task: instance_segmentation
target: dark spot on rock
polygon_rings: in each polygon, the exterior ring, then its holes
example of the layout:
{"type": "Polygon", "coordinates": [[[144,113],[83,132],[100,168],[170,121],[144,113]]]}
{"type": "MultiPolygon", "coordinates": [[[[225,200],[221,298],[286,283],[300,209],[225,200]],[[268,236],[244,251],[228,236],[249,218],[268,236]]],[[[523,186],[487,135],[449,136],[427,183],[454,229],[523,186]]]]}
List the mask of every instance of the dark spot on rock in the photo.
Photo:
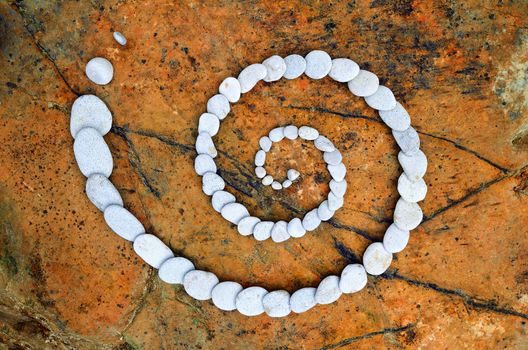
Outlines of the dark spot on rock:
{"type": "Polygon", "coordinates": [[[331,31],[337,27],[337,26],[334,22],[330,21],[331,22],[328,22],[324,25],[325,31],[329,32],[333,32],[331,31]]]}
{"type": "Polygon", "coordinates": [[[6,82],[6,86],[12,89],[17,88],[17,84],[10,82],[6,82]]]}

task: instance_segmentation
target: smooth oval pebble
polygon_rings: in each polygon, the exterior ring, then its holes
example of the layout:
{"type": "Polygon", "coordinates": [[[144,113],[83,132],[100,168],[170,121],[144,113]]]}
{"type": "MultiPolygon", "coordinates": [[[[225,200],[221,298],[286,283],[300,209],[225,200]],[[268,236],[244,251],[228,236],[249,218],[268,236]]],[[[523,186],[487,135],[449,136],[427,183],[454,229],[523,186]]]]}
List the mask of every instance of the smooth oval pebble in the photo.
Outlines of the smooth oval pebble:
{"type": "Polygon", "coordinates": [[[286,66],[286,70],[283,76],[287,79],[293,79],[297,78],[302,75],[305,71],[306,67],[306,61],[301,55],[293,54],[288,56],[284,59],[286,66]]]}
{"type": "Polygon", "coordinates": [[[263,150],[258,150],[255,156],[255,164],[257,167],[261,167],[265,164],[266,156],[266,152],[263,150]]]}
{"type": "Polygon", "coordinates": [[[157,269],[168,259],[174,257],[174,255],[170,248],[162,242],[159,238],[154,235],[150,234],[141,234],[134,239],[133,247],[134,251],[148,264],[153,267],[157,269]]]}
{"type": "Polygon", "coordinates": [[[284,136],[290,140],[295,140],[298,136],[298,127],[293,125],[289,125],[285,127],[284,128],[284,136]]]}
{"type": "Polygon", "coordinates": [[[271,187],[275,190],[280,190],[282,189],[282,185],[281,183],[277,181],[273,181],[271,184],[271,187]]]}
{"type": "Polygon", "coordinates": [[[342,196],[338,196],[333,192],[331,191],[328,196],[328,205],[329,209],[335,211],[341,208],[344,204],[344,199],[342,196]]]}
{"type": "Polygon", "coordinates": [[[355,78],[348,82],[348,87],[351,92],[355,95],[359,97],[366,97],[371,95],[375,93],[379,86],[379,79],[375,74],[365,70],[360,70],[358,74],[355,78]]]}
{"type": "Polygon", "coordinates": [[[220,125],[220,121],[216,115],[209,113],[204,113],[200,116],[199,121],[198,133],[207,132],[210,136],[214,136],[218,133],[220,125]]]}
{"type": "Polygon", "coordinates": [[[270,175],[266,175],[262,180],[262,184],[266,186],[268,186],[272,184],[273,182],[274,181],[272,176],[270,175]]]}
{"type": "Polygon", "coordinates": [[[416,130],[409,126],[406,130],[402,131],[392,130],[392,134],[397,143],[401,150],[403,152],[408,155],[415,153],[419,150],[420,145],[420,141],[419,136],[416,130]]]}
{"type": "Polygon", "coordinates": [[[290,306],[290,295],[287,291],[283,290],[278,290],[270,292],[263,297],[262,302],[264,309],[267,315],[271,317],[284,317],[288,315],[291,311],[290,306]]]}
{"type": "Polygon", "coordinates": [[[368,280],[367,278],[367,274],[363,265],[359,264],[348,264],[343,270],[340,277],[339,286],[340,290],[344,293],[354,293],[359,291],[363,289],[366,285],[368,280]]]}
{"type": "Polygon", "coordinates": [[[396,102],[395,106],[389,110],[379,110],[379,114],[381,118],[387,126],[396,131],[403,131],[409,128],[411,124],[411,120],[409,114],[405,109],[400,103],[396,102]]]}
{"type": "Polygon", "coordinates": [[[214,305],[220,309],[226,311],[232,311],[236,309],[236,297],[243,288],[239,283],[231,281],[224,281],[226,282],[221,282],[214,287],[211,294],[214,305]]]}
{"type": "Polygon", "coordinates": [[[300,176],[300,172],[295,169],[289,169],[287,172],[287,178],[291,181],[295,181],[300,176]]]}
{"type": "Polygon", "coordinates": [[[271,150],[272,143],[271,139],[267,136],[264,136],[259,139],[259,145],[263,151],[264,150],[265,152],[269,152],[270,148],[271,150]]]}
{"type": "Polygon", "coordinates": [[[119,192],[108,178],[100,174],[92,174],[87,180],[85,189],[88,198],[99,210],[103,211],[110,205],[116,205],[123,206],[123,202],[119,192]]]}
{"type": "Polygon", "coordinates": [[[207,300],[211,299],[212,295],[212,291],[215,286],[220,282],[217,276],[211,272],[199,270],[191,270],[184,276],[183,280],[183,284],[184,288],[188,295],[192,297],[197,300],[207,300]]]}
{"type": "Polygon", "coordinates": [[[424,200],[427,192],[427,186],[422,177],[417,181],[414,182],[409,180],[409,179],[405,173],[403,173],[399,176],[397,187],[398,191],[402,198],[408,202],[418,202],[424,200]]]}
{"type": "Polygon", "coordinates": [[[390,265],[392,261],[392,255],[390,252],[386,251],[382,243],[376,242],[368,246],[364,253],[363,258],[363,265],[367,273],[374,275],[380,275],[387,270],[390,265]]]}
{"type": "Polygon", "coordinates": [[[236,200],[235,196],[228,192],[226,191],[221,190],[214,192],[211,199],[212,205],[215,211],[220,212],[221,212],[222,208],[227,204],[235,202],[236,200]]]}
{"type": "Polygon", "coordinates": [[[319,132],[315,129],[311,127],[307,126],[301,126],[299,129],[298,133],[300,138],[311,141],[315,140],[319,136],[319,132]]]}
{"type": "Polygon", "coordinates": [[[427,168],[428,163],[425,154],[420,150],[416,151],[418,152],[408,155],[400,151],[398,155],[398,160],[409,180],[413,181],[417,181],[425,175],[427,168]]]}
{"type": "Polygon", "coordinates": [[[195,145],[197,154],[207,154],[211,156],[213,158],[215,158],[218,154],[210,134],[206,132],[201,132],[197,137],[195,145]]]}
{"type": "Polygon", "coordinates": [[[323,221],[327,221],[332,218],[333,214],[334,216],[335,211],[330,209],[328,205],[328,200],[326,200],[321,203],[317,209],[317,214],[320,220],[323,221]]]}
{"type": "Polygon", "coordinates": [[[383,85],[380,85],[374,94],[366,97],[365,98],[366,103],[371,107],[377,110],[382,111],[388,111],[394,109],[396,106],[396,100],[391,90],[383,85]]]}
{"type": "Polygon", "coordinates": [[[261,221],[258,217],[249,216],[241,219],[238,224],[237,228],[239,233],[244,236],[252,235],[255,225],[261,221]]]}
{"type": "Polygon", "coordinates": [[[96,84],[100,85],[104,85],[108,84],[112,80],[114,71],[111,62],[105,58],[99,57],[95,57],[90,60],[87,64],[85,70],[86,75],[90,80],[96,84]]]}
{"type": "Polygon", "coordinates": [[[117,42],[122,46],[126,45],[127,41],[126,37],[121,33],[119,32],[113,32],[113,37],[116,41],[117,42]]]}
{"type": "Polygon", "coordinates": [[[284,221],[277,221],[274,225],[271,231],[271,237],[274,242],[278,243],[283,242],[289,239],[290,235],[289,236],[287,228],[288,224],[284,221]]]}
{"type": "Polygon", "coordinates": [[[360,69],[358,64],[350,59],[344,58],[337,58],[332,60],[332,66],[330,71],[328,75],[333,79],[339,82],[343,82],[344,83],[350,81],[358,75],[360,69]]]}
{"type": "Polygon", "coordinates": [[[227,115],[230,111],[230,105],[228,100],[223,94],[218,94],[213,96],[208,100],[207,105],[207,112],[213,114],[217,116],[219,120],[223,120],[227,115]]]}
{"type": "Polygon", "coordinates": [[[246,93],[250,91],[258,82],[266,77],[268,72],[265,66],[261,64],[252,64],[241,71],[238,77],[238,80],[240,84],[242,93],[246,93]]]}
{"type": "Polygon", "coordinates": [[[331,176],[334,180],[339,182],[344,180],[344,179],[346,175],[346,168],[343,163],[340,163],[336,165],[327,164],[327,168],[331,176]]]}
{"type": "Polygon", "coordinates": [[[249,216],[249,213],[245,206],[239,203],[233,202],[235,203],[229,203],[224,206],[221,210],[221,214],[223,218],[237,226],[241,219],[249,216]]]}
{"type": "Polygon", "coordinates": [[[225,187],[225,183],[223,179],[217,174],[212,172],[208,172],[203,175],[202,180],[202,188],[203,192],[207,195],[212,195],[217,191],[223,190],[225,187]]]}
{"type": "Polygon", "coordinates": [[[306,64],[305,74],[309,77],[313,79],[320,79],[325,77],[330,72],[332,65],[332,60],[330,56],[325,52],[321,50],[314,50],[307,54],[305,58],[306,64]]]}
{"type": "Polygon", "coordinates": [[[74,143],[74,155],[79,168],[82,174],[87,177],[97,173],[108,177],[111,175],[113,168],[113,161],[111,153],[106,143],[100,133],[96,129],[90,128],[84,128],[77,133],[74,143]]]}
{"type": "Polygon", "coordinates": [[[336,149],[333,143],[327,138],[325,136],[319,135],[314,141],[314,146],[319,150],[323,152],[332,152],[336,150],[336,149]]]}
{"type": "Polygon", "coordinates": [[[284,139],[284,127],[278,127],[276,128],[275,128],[270,131],[268,136],[271,141],[274,142],[278,142],[284,139]]]}
{"type": "Polygon", "coordinates": [[[271,231],[274,225],[274,222],[268,221],[260,221],[254,226],[253,231],[253,235],[255,239],[259,241],[263,241],[271,237],[271,231]]]}
{"type": "Polygon", "coordinates": [[[337,181],[333,179],[329,182],[329,186],[332,193],[333,192],[335,196],[339,197],[343,197],[346,192],[347,186],[347,182],[343,180],[344,181],[337,181]]]}
{"type": "Polygon", "coordinates": [[[307,287],[306,288],[302,288],[293,293],[290,298],[290,307],[292,312],[298,313],[302,313],[307,311],[312,308],[317,304],[315,300],[315,295],[317,288],[307,287]]]}
{"type": "Polygon", "coordinates": [[[112,125],[112,114],[104,102],[98,97],[94,95],[82,95],[75,100],[72,106],[70,116],[70,131],[73,138],[75,138],[77,133],[82,129],[88,127],[96,129],[103,136],[107,134],[110,130],[112,125]]]}
{"type": "Polygon", "coordinates": [[[303,226],[306,231],[312,231],[314,230],[320,225],[321,221],[318,215],[317,214],[317,207],[316,209],[312,209],[312,210],[305,214],[304,218],[302,220],[302,224],[303,226]]]}
{"type": "Polygon", "coordinates": [[[194,167],[197,174],[201,176],[207,172],[211,172],[216,173],[217,169],[216,163],[215,163],[213,158],[208,154],[198,154],[198,155],[195,159],[194,167]]]}
{"type": "Polygon", "coordinates": [[[402,230],[398,228],[395,224],[391,224],[386,231],[383,239],[383,243],[384,247],[388,252],[393,253],[397,253],[403,250],[406,246],[408,242],[410,234],[409,230],[402,230]]]}
{"type": "Polygon", "coordinates": [[[264,313],[264,308],[262,302],[265,295],[268,294],[267,290],[261,287],[253,286],[254,287],[249,287],[243,290],[239,293],[236,298],[236,307],[238,311],[244,315],[249,316],[254,316],[264,313]]]}
{"type": "Polygon", "coordinates": [[[306,231],[306,230],[302,224],[302,220],[298,218],[294,218],[288,222],[287,229],[288,233],[291,237],[298,238],[299,238],[305,235],[306,231]]]}
{"type": "Polygon", "coordinates": [[[287,188],[291,186],[292,185],[292,181],[288,179],[287,179],[282,182],[282,186],[283,188],[287,188]]]}
{"type": "Polygon", "coordinates": [[[219,87],[219,93],[225,96],[230,103],[235,103],[239,101],[241,94],[241,87],[239,82],[236,78],[232,77],[228,77],[222,81],[219,87]]]}
{"type": "Polygon", "coordinates": [[[342,294],[342,293],[339,287],[339,276],[331,275],[326,277],[322,280],[317,288],[315,295],[315,301],[319,304],[329,304],[335,302],[342,294]]]}
{"type": "Polygon", "coordinates": [[[145,229],[139,220],[131,213],[125,208],[121,206],[117,205],[110,205],[105,209],[104,213],[104,217],[105,221],[110,228],[117,234],[123,238],[129,241],[133,241],[138,236],[145,233],[145,229]]]}
{"type": "Polygon", "coordinates": [[[189,260],[183,257],[173,257],[163,262],[159,269],[158,274],[160,279],[167,283],[172,284],[182,284],[184,276],[190,271],[195,269],[194,264],[189,260]]]}
{"type": "Polygon", "coordinates": [[[267,71],[267,75],[262,79],[267,82],[271,82],[279,80],[284,74],[286,70],[286,64],[283,58],[277,55],[273,55],[262,62],[262,64],[266,67],[267,71]]]}
{"type": "Polygon", "coordinates": [[[324,160],[327,164],[332,165],[337,165],[341,163],[342,161],[342,157],[341,153],[337,150],[335,150],[331,152],[324,152],[323,157],[324,160]]]}
{"type": "Polygon", "coordinates": [[[400,198],[397,203],[394,212],[394,223],[402,230],[411,230],[417,227],[421,222],[423,218],[423,214],[421,209],[419,205],[415,203],[408,202],[400,198]]]}
{"type": "Polygon", "coordinates": [[[255,173],[257,177],[261,179],[265,177],[267,173],[265,169],[261,166],[259,166],[255,168],[255,173]]]}

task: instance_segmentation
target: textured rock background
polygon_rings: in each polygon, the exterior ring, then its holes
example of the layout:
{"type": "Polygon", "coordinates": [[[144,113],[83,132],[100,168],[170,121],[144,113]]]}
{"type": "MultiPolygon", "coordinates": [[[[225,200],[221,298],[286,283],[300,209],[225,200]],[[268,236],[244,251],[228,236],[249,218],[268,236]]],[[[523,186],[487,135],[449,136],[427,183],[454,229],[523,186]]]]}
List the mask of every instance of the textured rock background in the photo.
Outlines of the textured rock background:
{"type": "Polygon", "coordinates": [[[0,344],[8,349],[252,349],[343,348],[366,349],[528,349],[528,117],[528,3],[524,1],[338,1],[331,3],[312,1],[235,2],[97,1],[18,1],[1,3],[0,82],[0,344]],[[326,194],[328,176],[317,151],[296,141],[275,150],[267,163],[282,176],[289,165],[307,174],[300,183],[279,194],[261,186],[251,171],[258,138],[279,123],[311,124],[340,145],[349,174],[345,206],[330,223],[303,238],[278,245],[242,237],[212,209],[193,171],[193,145],[200,113],[222,79],[273,54],[306,53],[318,47],[337,57],[349,57],[380,76],[411,114],[431,164],[426,179],[430,192],[423,206],[426,220],[412,235],[408,249],[398,255],[389,272],[378,278],[369,277],[368,288],[361,293],[342,297],[337,303],[279,320],[261,316],[251,320],[237,313],[223,313],[207,302],[193,301],[181,288],[165,285],[136,257],[130,245],[111,232],[83,193],[85,180],[75,165],[68,125],[70,107],[77,94],[94,93],[104,99],[113,112],[115,128],[107,137],[116,165],[112,178],[130,209],[173,249],[222,278],[292,291],[301,286],[316,285],[321,277],[337,272],[360,255],[371,240],[379,240],[389,222],[396,201],[397,147],[380,119],[341,84],[303,79],[260,85],[237,104],[217,135],[220,167],[232,193],[260,216],[286,218],[309,209],[326,194]],[[98,54],[112,60],[116,73],[112,83],[104,87],[93,86],[84,75],[85,62],[98,54]],[[122,31],[130,41],[124,49],[112,40],[111,30],[122,31]]]}

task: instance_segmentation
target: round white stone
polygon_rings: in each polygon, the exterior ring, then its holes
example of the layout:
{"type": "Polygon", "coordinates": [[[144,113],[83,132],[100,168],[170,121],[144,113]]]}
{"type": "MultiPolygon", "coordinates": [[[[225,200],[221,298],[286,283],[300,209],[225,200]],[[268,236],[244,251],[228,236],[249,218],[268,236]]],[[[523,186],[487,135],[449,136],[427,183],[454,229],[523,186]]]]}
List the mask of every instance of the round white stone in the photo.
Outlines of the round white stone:
{"type": "Polygon", "coordinates": [[[323,221],[327,221],[332,218],[335,213],[335,211],[331,210],[328,205],[328,200],[326,200],[321,203],[317,209],[317,214],[320,220],[323,221]]]}
{"type": "Polygon", "coordinates": [[[408,155],[400,151],[398,155],[398,160],[409,180],[416,182],[424,176],[426,172],[428,163],[425,155],[420,149],[418,151],[412,154],[408,155]]]}
{"type": "Polygon", "coordinates": [[[253,287],[249,287],[241,291],[236,297],[236,307],[238,311],[244,315],[249,316],[255,316],[263,313],[264,311],[263,303],[262,302],[265,295],[268,294],[267,290],[261,287],[254,286],[253,287]]]}
{"type": "Polygon", "coordinates": [[[105,221],[110,228],[116,233],[123,238],[129,241],[134,241],[136,237],[140,235],[145,233],[145,229],[139,220],[131,213],[126,209],[121,206],[117,205],[110,205],[105,209],[104,213],[104,217],[105,221]]]}
{"type": "Polygon", "coordinates": [[[374,94],[366,97],[365,98],[366,103],[371,107],[380,111],[388,111],[394,109],[396,106],[396,100],[391,90],[384,86],[380,85],[374,94]]]}
{"type": "Polygon", "coordinates": [[[183,257],[174,257],[167,260],[160,266],[158,274],[160,279],[167,283],[172,284],[182,284],[184,276],[190,271],[195,269],[194,264],[189,260],[183,257]]]}
{"type": "Polygon", "coordinates": [[[293,125],[289,125],[284,128],[284,136],[289,139],[291,140],[295,140],[298,136],[298,127],[293,125]]]}
{"type": "Polygon", "coordinates": [[[227,115],[230,111],[230,105],[228,100],[225,96],[221,94],[217,94],[210,98],[207,103],[207,112],[213,114],[217,116],[219,120],[223,120],[227,115]]]}
{"type": "Polygon", "coordinates": [[[291,186],[292,185],[292,181],[288,179],[287,179],[282,182],[282,186],[283,188],[287,188],[291,186]]]}
{"type": "Polygon", "coordinates": [[[338,196],[333,192],[331,191],[328,196],[328,205],[329,209],[335,211],[341,208],[344,204],[344,199],[342,196],[338,196]]]}
{"type": "MultiPolygon", "coordinates": [[[[410,117],[408,113],[405,109],[400,103],[396,102],[394,107],[389,110],[379,110],[379,114],[381,118],[387,126],[396,131],[403,131],[409,128],[411,121],[410,117]]],[[[373,95],[371,97],[376,96],[377,92],[373,95]]]]}
{"type": "Polygon", "coordinates": [[[268,72],[265,66],[261,64],[252,64],[241,71],[238,77],[238,80],[240,84],[242,93],[246,93],[250,91],[259,81],[263,79],[267,76],[268,72]]]}
{"type": "Polygon", "coordinates": [[[282,189],[282,185],[281,183],[277,181],[273,181],[271,184],[272,189],[276,190],[280,190],[282,189]]]}
{"type": "Polygon", "coordinates": [[[305,58],[306,64],[305,74],[309,77],[313,79],[320,79],[325,77],[330,72],[332,65],[332,60],[330,56],[326,52],[319,50],[314,50],[307,54],[305,58]]]}
{"type": "Polygon", "coordinates": [[[421,209],[419,205],[415,203],[408,202],[400,198],[397,203],[394,212],[394,223],[402,230],[411,230],[417,227],[421,222],[423,218],[423,214],[421,209]]]}
{"type": "Polygon", "coordinates": [[[123,202],[121,197],[118,191],[109,179],[104,176],[100,174],[92,174],[87,180],[85,189],[88,198],[99,210],[103,211],[110,205],[116,205],[123,206],[123,202]]]}
{"type": "Polygon", "coordinates": [[[213,158],[210,155],[206,154],[198,154],[198,155],[195,159],[194,167],[197,174],[201,176],[207,172],[211,172],[216,173],[217,169],[217,167],[215,163],[213,158]]]}
{"type": "Polygon", "coordinates": [[[262,62],[262,64],[266,67],[267,71],[267,75],[262,79],[267,82],[271,82],[279,80],[284,74],[286,70],[286,64],[283,58],[277,55],[273,55],[262,62]]]}
{"type": "Polygon", "coordinates": [[[96,84],[100,85],[104,85],[108,84],[112,80],[114,71],[112,65],[110,61],[104,58],[100,57],[95,57],[90,60],[87,64],[85,70],[87,76],[90,80],[96,84]]]}
{"type": "Polygon", "coordinates": [[[314,230],[320,225],[321,221],[317,213],[317,208],[313,209],[307,213],[306,214],[302,220],[302,224],[305,230],[308,231],[312,231],[314,230]]]}
{"type": "Polygon", "coordinates": [[[266,157],[266,153],[264,150],[260,150],[256,153],[255,158],[255,165],[258,167],[262,167],[265,163],[266,157]]]}
{"type": "Polygon", "coordinates": [[[76,161],[81,172],[86,178],[96,173],[101,174],[107,177],[111,175],[113,168],[113,161],[111,153],[101,134],[95,129],[87,127],[89,128],[84,128],[78,132],[75,139],[73,148],[76,161]]]}
{"type": "Polygon", "coordinates": [[[244,236],[252,235],[255,225],[261,221],[258,217],[249,216],[241,219],[238,224],[237,228],[239,233],[244,236]]]}
{"type": "Polygon", "coordinates": [[[403,152],[408,155],[415,153],[419,150],[420,145],[420,141],[419,136],[415,129],[409,126],[406,130],[402,131],[392,130],[393,136],[401,150],[403,152]]]}
{"type": "Polygon", "coordinates": [[[296,238],[299,238],[305,235],[306,231],[306,230],[303,225],[301,220],[298,218],[294,218],[288,222],[287,229],[289,236],[296,238]]]}
{"type": "Polygon", "coordinates": [[[267,294],[263,297],[262,302],[264,309],[267,315],[271,317],[284,317],[288,315],[291,311],[290,306],[290,295],[287,291],[283,290],[276,290],[278,291],[273,291],[267,294]]]}
{"type": "Polygon", "coordinates": [[[332,179],[329,184],[329,185],[331,192],[333,192],[336,197],[343,197],[346,192],[347,186],[347,182],[345,181],[339,181],[339,182],[332,179]]]}
{"type": "Polygon", "coordinates": [[[212,295],[212,291],[215,286],[220,282],[217,276],[211,272],[199,270],[191,270],[184,276],[183,280],[183,284],[184,288],[188,295],[192,297],[197,300],[207,300],[211,299],[212,295]]]}
{"type": "Polygon", "coordinates": [[[427,186],[425,182],[422,178],[415,182],[409,180],[409,178],[403,173],[399,176],[397,188],[399,193],[403,199],[409,202],[417,202],[421,201],[425,198],[427,191],[427,186]]]}
{"type": "Polygon", "coordinates": [[[342,293],[339,287],[339,276],[331,275],[326,277],[322,280],[317,288],[315,295],[315,301],[319,304],[329,304],[335,302],[342,294],[342,293]]]}
{"type": "Polygon", "coordinates": [[[126,37],[121,33],[119,32],[113,32],[113,37],[116,41],[117,42],[122,46],[126,45],[127,41],[126,37]]]}
{"type": "Polygon", "coordinates": [[[302,313],[314,307],[316,304],[315,298],[316,288],[309,287],[303,288],[298,290],[291,295],[290,300],[290,307],[292,312],[298,313],[302,313]]]}
{"type": "Polygon", "coordinates": [[[328,163],[327,168],[331,176],[334,180],[339,182],[344,180],[346,173],[346,168],[343,163],[340,163],[336,165],[329,164],[328,163]]]}
{"type": "Polygon", "coordinates": [[[330,71],[328,75],[333,79],[339,82],[343,82],[344,83],[349,81],[355,78],[358,74],[360,70],[359,65],[353,61],[349,59],[345,58],[337,58],[332,60],[332,66],[330,71]]]}
{"type": "Polygon", "coordinates": [[[374,275],[380,275],[387,270],[390,265],[392,261],[392,255],[390,252],[386,251],[382,243],[378,242],[370,244],[365,251],[363,257],[363,265],[367,273],[374,275]]]}
{"type": "Polygon", "coordinates": [[[134,251],[148,264],[153,267],[157,269],[168,259],[174,257],[174,255],[170,248],[162,242],[159,238],[154,235],[150,234],[141,234],[134,239],[133,247],[134,251]]]}
{"type": "Polygon", "coordinates": [[[226,311],[232,311],[236,309],[236,297],[243,288],[240,284],[232,281],[224,281],[226,282],[221,282],[214,287],[211,294],[214,305],[220,309],[226,311]]]}
{"type": "Polygon", "coordinates": [[[314,140],[314,144],[317,149],[323,152],[332,152],[336,150],[334,144],[327,138],[324,136],[320,135],[314,140]]]}
{"type": "Polygon", "coordinates": [[[271,139],[268,136],[264,136],[260,138],[259,143],[260,146],[262,150],[266,151],[264,152],[269,152],[270,148],[271,149],[272,143],[271,139]]]}
{"type": "Polygon", "coordinates": [[[359,291],[363,289],[366,285],[368,280],[367,278],[367,274],[364,267],[360,264],[350,264],[345,267],[342,272],[340,280],[339,285],[340,290],[344,293],[354,293],[359,291]]]}
{"type": "Polygon", "coordinates": [[[271,232],[271,237],[274,242],[278,243],[283,242],[289,239],[291,237],[288,233],[287,226],[288,224],[284,221],[277,221],[274,225],[271,232]]]}
{"type": "Polygon", "coordinates": [[[232,203],[234,203],[236,200],[235,196],[230,193],[226,191],[219,190],[219,191],[214,192],[211,199],[212,205],[215,211],[220,212],[221,212],[223,207],[227,204],[232,203]]]}
{"type": "Polygon", "coordinates": [[[409,240],[410,234],[408,230],[402,230],[398,228],[395,224],[391,224],[385,233],[383,240],[384,247],[388,252],[393,253],[397,253],[403,250],[406,246],[409,240]]]}
{"type": "Polygon", "coordinates": [[[337,150],[335,150],[331,152],[324,152],[323,157],[324,160],[327,164],[332,165],[337,165],[341,163],[342,161],[342,157],[341,153],[337,150]]]}
{"type": "Polygon", "coordinates": [[[215,158],[218,154],[213,141],[210,134],[206,132],[201,132],[197,137],[195,145],[197,154],[207,154],[211,156],[213,158],[215,158]]]}
{"type": "Polygon", "coordinates": [[[351,92],[355,95],[359,97],[366,97],[371,95],[375,93],[379,86],[379,79],[375,74],[365,70],[360,70],[358,74],[355,78],[348,82],[348,87],[351,92]]]}
{"type": "Polygon", "coordinates": [[[305,71],[306,67],[306,60],[302,56],[295,54],[287,56],[284,60],[286,64],[286,70],[283,76],[287,79],[293,79],[297,78],[302,75],[305,71]]]}
{"type": "Polygon", "coordinates": [[[273,142],[277,142],[281,141],[284,137],[284,127],[279,127],[272,129],[269,133],[269,139],[273,142]]]}
{"type": "Polygon", "coordinates": [[[271,237],[271,231],[274,225],[274,222],[268,221],[261,221],[257,223],[256,223],[253,229],[253,235],[257,241],[263,241],[271,237]]]}
{"type": "Polygon", "coordinates": [[[104,102],[98,97],[94,95],[82,95],[75,100],[71,108],[70,121],[70,129],[71,135],[75,138],[77,133],[82,129],[88,127],[96,129],[103,136],[107,134],[110,130],[112,125],[112,114],[104,102]]]}
{"type": "Polygon", "coordinates": [[[238,102],[240,98],[241,94],[241,87],[239,82],[236,78],[232,77],[227,77],[229,78],[224,79],[220,85],[219,88],[219,93],[225,96],[229,102],[234,103],[238,102]]]}
{"type": "Polygon", "coordinates": [[[270,175],[266,175],[262,180],[262,184],[266,186],[268,186],[272,184],[273,182],[274,181],[272,176],[270,175]]]}
{"type": "Polygon", "coordinates": [[[314,128],[307,126],[301,126],[299,129],[298,133],[300,138],[311,141],[315,140],[319,136],[319,132],[314,128]]]}
{"type": "Polygon", "coordinates": [[[210,136],[214,136],[218,133],[220,125],[220,121],[216,115],[209,113],[204,113],[199,117],[199,122],[198,133],[207,132],[210,136]]]}
{"type": "Polygon", "coordinates": [[[291,181],[293,182],[294,181],[300,176],[300,172],[295,169],[289,169],[287,172],[287,178],[291,181]]]}
{"type": "Polygon", "coordinates": [[[245,206],[239,203],[233,202],[235,203],[229,203],[224,206],[221,210],[221,213],[222,217],[228,221],[236,225],[238,225],[238,224],[242,218],[250,216],[249,215],[249,213],[245,206]]]}
{"type": "Polygon", "coordinates": [[[212,172],[208,172],[203,175],[202,180],[202,189],[205,194],[210,196],[212,195],[217,191],[223,190],[225,187],[225,183],[223,179],[217,174],[212,172]]]}
{"type": "Polygon", "coordinates": [[[257,177],[261,179],[265,177],[267,172],[266,171],[262,166],[260,166],[255,168],[255,173],[257,177]]]}

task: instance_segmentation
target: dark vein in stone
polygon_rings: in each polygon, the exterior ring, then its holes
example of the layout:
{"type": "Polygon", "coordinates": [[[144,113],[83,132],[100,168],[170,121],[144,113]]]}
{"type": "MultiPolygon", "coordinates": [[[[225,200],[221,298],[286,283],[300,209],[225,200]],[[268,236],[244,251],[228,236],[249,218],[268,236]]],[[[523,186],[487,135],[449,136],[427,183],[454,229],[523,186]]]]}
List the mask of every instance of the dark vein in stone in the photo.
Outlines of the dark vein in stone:
{"type": "Polygon", "coordinates": [[[385,124],[382,121],[376,118],[363,115],[357,115],[346,113],[331,110],[326,108],[320,107],[299,106],[291,105],[287,105],[286,108],[314,112],[318,112],[335,115],[347,119],[362,119],[381,124],[385,124]]]}
{"type": "Polygon", "coordinates": [[[347,230],[355,233],[365,238],[370,241],[377,241],[376,239],[367,232],[354,226],[342,224],[338,222],[334,219],[333,218],[329,220],[326,222],[336,228],[341,229],[347,230]]]}

